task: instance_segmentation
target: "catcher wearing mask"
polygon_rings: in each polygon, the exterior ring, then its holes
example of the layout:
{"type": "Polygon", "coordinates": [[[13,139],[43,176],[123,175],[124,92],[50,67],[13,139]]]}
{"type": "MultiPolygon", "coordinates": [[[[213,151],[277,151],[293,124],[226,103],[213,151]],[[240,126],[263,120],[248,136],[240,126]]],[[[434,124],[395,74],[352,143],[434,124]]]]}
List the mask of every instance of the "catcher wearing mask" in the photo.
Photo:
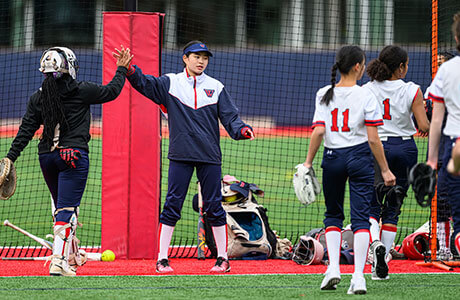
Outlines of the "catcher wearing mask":
{"type": "Polygon", "coordinates": [[[76,80],[78,68],[78,61],[73,51],[65,47],[53,47],[44,51],[40,60],[39,71],[45,76],[42,85],[30,98],[18,132],[12,143],[8,153],[2,161],[0,180],[1,190],[3,198],[10,198],[14,192],[15,182],[14,163],[40,127],[44,125],[43,133],[38,144],[38,151],[41,170],[54,202],[54,233],[53,254],[50,258],[49,274],[55,276],[76,276],[76,267],[85,263],[85,257],[80,257],[75,235],[80,203],[86,184],[89,169],[88,144],[90,137],[90,104],[100,104],[114,100],[120,93],[124,84],[127,71],[132,57],[129,49],[120,48],[116,57],[118,67],[111,82],[106,85],[100,85],[90,82],[80,82],[76,80]]]}

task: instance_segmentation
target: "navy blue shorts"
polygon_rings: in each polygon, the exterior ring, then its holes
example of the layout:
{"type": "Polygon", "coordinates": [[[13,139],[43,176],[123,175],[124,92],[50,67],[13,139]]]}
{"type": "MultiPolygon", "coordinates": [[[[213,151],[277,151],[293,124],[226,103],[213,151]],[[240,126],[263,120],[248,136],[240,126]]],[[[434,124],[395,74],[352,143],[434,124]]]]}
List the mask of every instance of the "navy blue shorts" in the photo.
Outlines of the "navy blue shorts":
{"type": "Polygon", "coordinates": [[[67,207],[79,207],[85,188],[88,176],[89,164],[88,152],[86,150],[75,148],[75,149],[80,151],[81,157],[75,162],[76,168],[69,167],[61,158],[58,150],[48,153],[39,154],[39,160],[41,169],[46,183],[53,198],[56,209],[67,207]]]}
{"type": "Polygon", "coordinates": [[[448,173],[446,169],[447,164],[451,157],[452,149],[456,139],[454,138],[445,138],[443,145],[439,145],[444,148],[444,154],[442,160],[442,166],[438,173],[438,185],[445,186],[448,197],[449,203],[451,208],[451,212],[454,225],[454,237],[460,232],[460,176],[453,176],[448,173]]]}
{"type": "Polygon", "coordinates": [[[221,166],[216,164],[212,164],[193,162],[186,162],[170,160],[168,175],[168,190],[165,203],[160,218],[161,223],[171,226],[175,226],[177,222],[181,217],[181,211],[195,167],[197,171],[197,177],[200,182],[203,199],[203,212],[206,212],[207,219],[211,226],[219,226],[226,225],[226,214],[221,203],[222,198],[221,189],[221,166]]]}
{"type": "Polygon", "coordinates": [[[444,168],[449,160],[451,152],[445,155],[444,156],[445,151],[446,143],[451,143],[451,139],[443,134],[442,133],[441,137],[438,155],[438,171],[437,194],[437,218],[438,222],[444,222],[448,221],[451,216],[451,210],[449,202],[448,185],[448,180],[444,177],[447,175],[446,168],[444,168]],[[448,160],[444,164],[444,159],[448,160]]]}
{"type": "Polygon", "coordinates": [[[355,146],[337,149],[324,148],[322,165],[323,171],[323,190],[325,198],[326,208],[324,223],[325,227],[335,226],[342,229],[344,217],[344,202],[345,186],[347,179],[349,182],[351,217],[351,223],[353,232],[362,229],[369,229],[370,225],[369,222],[370,204],[373,193],[374,174],[373,159],[370,148],[367,142],[355,146]]]}
{"type": "MultiPolygon", "coordinates": [[[[402,187],[406,192],[409,188],[408,179],[408,174],[411,168],[417,163],[418,151],[414,139],[412,138],[404,140],[400,137],[388,137],[388,140],[382,142],[384,148],[385,156],[391,171],[396,176],[396,184],[402,187]]],[[[377,200],[376,194],[374,193],[372,198],[371,207],[371,217],[376,219],[377,221],[381,218],[383,224],[392,224],[397,225],[399,217],[396,212],[397,208],[393,206],[387,206],[383,211],[377,200]]],[[[383,181],[380,169],[376,161],[374,159],[375,175],[375,185],[383,181]]]]}

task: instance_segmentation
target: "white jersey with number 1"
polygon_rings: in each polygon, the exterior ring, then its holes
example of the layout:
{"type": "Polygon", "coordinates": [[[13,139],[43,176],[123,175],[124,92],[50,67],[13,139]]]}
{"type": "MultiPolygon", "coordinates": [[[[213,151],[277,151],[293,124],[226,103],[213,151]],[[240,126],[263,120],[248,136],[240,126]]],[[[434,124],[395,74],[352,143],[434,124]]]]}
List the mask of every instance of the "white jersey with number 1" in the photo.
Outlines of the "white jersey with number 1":
{"type": "Polygon", "coordinates": [[[350,87],[334,87],[334,95],[328,106],[320,103],[323,96],[330,87],[330,85],[318,90],[316,97],[316,107],[312,127],[323,126],[326,130],[324,141],[324,146],[333,149],[348,147],[364,143],[368,141],[367,131],[366,126],[379,126],[383,124],[381,111],[376,99],[369,91],[357,85],[350,87]]]}
{"type": "Polygon", "coordinates": [[[434,102],[439,102],[444,103],[448,113],[447,118],[446,125],[443,132],[445,136],[456,137],[460,137],[460,58],[458,56],[442,64],[429,88],[429,93],[428,97],[434,102]]]}
{"type": "Polygon", "coordinates": [[[372,81],[367,83],[362,87],[367,89],[374,94],[380,106],[384,124],[378,128],[380,138],[381,137],[400,137],[411,136],[416,133],[416,129],[412,120],[412,105],[417,96],[420,87],[412,82],[405,82],[402,80],[396,80],[392,81],[386,80],[381,82],[377,81],[372,81]]]}

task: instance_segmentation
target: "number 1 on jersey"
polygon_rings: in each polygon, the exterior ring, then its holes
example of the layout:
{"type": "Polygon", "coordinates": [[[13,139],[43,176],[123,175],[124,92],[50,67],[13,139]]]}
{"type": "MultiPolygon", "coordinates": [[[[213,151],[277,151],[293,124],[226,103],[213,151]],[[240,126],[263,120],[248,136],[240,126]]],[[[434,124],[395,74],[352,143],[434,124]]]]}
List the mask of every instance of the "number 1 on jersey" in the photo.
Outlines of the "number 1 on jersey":
{"type": "MultiPolygon", "coordinates": [[[[337,132],[339,131],[338,124],[338,108],[335,108],[335,109],[331,111],[332,117],[332,122],[331,131],[333,132],[337,132]]],[[[348,128],[349,113],[349,109],[347,109],[342,113],[343,117],[343,126],[341,127],[341,131],[344,132],[349,132],[350,130],[349,126],[348,128]]]]}
{"type": "Polygon", "coordinates": [[[390,100],[391,99],[387,98],[383,101],[384,110],[383,119],[390,120],[392,119],[390,112],[390,100]]]}

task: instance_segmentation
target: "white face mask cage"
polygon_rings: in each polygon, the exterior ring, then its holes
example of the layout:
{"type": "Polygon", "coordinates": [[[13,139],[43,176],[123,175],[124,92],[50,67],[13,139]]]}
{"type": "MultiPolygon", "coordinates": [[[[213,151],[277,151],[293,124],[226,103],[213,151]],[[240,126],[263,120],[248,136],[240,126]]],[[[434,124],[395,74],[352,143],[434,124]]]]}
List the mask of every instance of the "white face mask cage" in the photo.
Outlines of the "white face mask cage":
{"type": "Polygon", "coordinates": [[[53,73],[56,78],[60,77],[65,73],[69,74],[73,79],[76,79],[76,74],[79,68],[77,59],[74,53],[71,49],[64,47],[53,47],[44,51],[40,60],[40,66],[39,71],[43,73],[53,73]]]}
{"type": "Polygon", "coordinates": [[[324,254],[324,249],[322,245],[316,240],[310,237],[301,236],[298,244],[294,248],[292,260],[298,264],[305,265],[316,264],[320,264],[323,258],[324,254]]]}

